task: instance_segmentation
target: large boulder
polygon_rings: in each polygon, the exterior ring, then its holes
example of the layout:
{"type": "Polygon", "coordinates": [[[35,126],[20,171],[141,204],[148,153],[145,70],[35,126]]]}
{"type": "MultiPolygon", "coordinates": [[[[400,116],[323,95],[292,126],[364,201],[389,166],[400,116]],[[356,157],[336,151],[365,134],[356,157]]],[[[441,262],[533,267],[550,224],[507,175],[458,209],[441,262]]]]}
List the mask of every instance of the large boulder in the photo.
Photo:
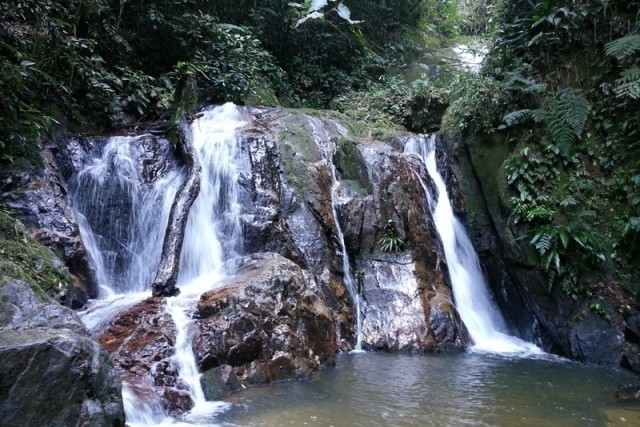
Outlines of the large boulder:
{"type": "Polygon", "coordinates": [[[339,142],[337,163],[342,180],[359,182],[357,187],[367,190],[355,193],[341,208],[345,238],[348,250],[356,257],[356,272],[363,286],[362,293],[366,303],[364,311],[363,341],[372,349],[405,350],[461,350],[470,343],[466,331],[455,308],[445,260],[434,223],[429,212],[426,190],[434,197],[434,186],[422,162],[415,156],[401,153],[407,138],[399,137],[388,143],[347,139],[339,142]],[[403,245],[383,253],[381,243],[388,232],[384,227],[390,220],[403,245]]]}
{"type": "Polygon", "coordinates": [[[363,345],[370,349],[415,350],[462,349],[469,341],[454,307],[444,259],[427,206],[423,183],[429,188],[434,187],[419,159],[402,154],[403,143],[378,141],[365,136],[346,119],[323,112],[306,113],[288,110],[254,110],[254,124],[245,131],[245,152],[249,159],[242,164],[250,165],[242,180],[245,236],[245,249],[249,252],[275,251],[313,273],[335,315],[338,328],[338,348],[345,351],[353,348],[356,316],[353,299],[347,288],[343,261],[342,232],[351,269],[357,273],[363,305],[363,345]],[[404,250],[396,254],[381,254],[379,240],[385,236],[384,226],[391,218],[395,223],[400,236],[405,242],[404,250]]]}
{"type": "Polygon", "coordinates": [[[171,361],[175,353],[174,346],[176,339],[176,327],[171,317],[166,311],[166,298],[150,297],[122,311],[113,317],[104,331],[99,332],[99,341],[111,354],[116,369],[132,394],[136,395],[138,401],[142,402],[146,405],[162,407],[166,413],[178,414],[191,409],[193,405],[187,385],[180,380],[176,365],[171,361]]]}
{"type": "Polygon", "coordinates": [[[336,330],[332,314],[312,274],[279,255],[271,252],[246,256],[241,260],[236,274],[221,287],[203,294],[198,304],[196,325],[193,345],[199,367],[204,373],[205,392],[211,399],[221,394],[220,383],[231,389],[241,386],[308,377],[311,372],[332,361],[336,351],[336,330]]]}
{"type": "Polygon", "coordinates": [[[124,426],[124,414],[120,380],[112,368],[108,353],[92,338],[74,312],[54,301],[34,294],[29,284],[20,280],[10,279],[4,276],[0,285],[0,377],[0,424],[7,426],[45,425],[50,426],[124,426]]]}

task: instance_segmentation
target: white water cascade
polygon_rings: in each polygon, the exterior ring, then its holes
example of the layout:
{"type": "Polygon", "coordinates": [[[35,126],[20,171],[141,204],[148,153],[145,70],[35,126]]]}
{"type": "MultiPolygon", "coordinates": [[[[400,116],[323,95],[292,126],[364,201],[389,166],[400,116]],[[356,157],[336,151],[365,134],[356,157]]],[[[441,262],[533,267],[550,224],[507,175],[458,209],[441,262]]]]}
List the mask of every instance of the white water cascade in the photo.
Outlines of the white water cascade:
{"type": "Polygon", "coordinates": [[[343,279],[352,300],[356,314],[356,341],[353,352],[362,352],[362,299],[356,285],[344,239],[343,231],[339,220],[338,207],[341,200],[340,191],[340,182],[337,178],[336,172],[336,168],[333,162],[333,158],[335,153],[335,146],[332,142],[329,134],[320,120],[312,118],[309,118],[312,129],[312,133],[318,145],[321,149],[324,157],[331,173],[331,200],[332,212],[334,220],[341,251],[343,272],[343,279]]]}
{"type": "Polygon", "coordinates": [[[166,309],[176,325],[177,331],[173,360],[184,383],[188,385],[194,408],[184,417],[187,422],[206,423],[213,413],[223,407],[224,403],[206,401],[200,380],[200,376],[187,331],[191,320],[190,314],[201,294],[215,287],[226,277],[225,260],[236,257],[241,249],[242,233],[240,219],[240,205],[238,201],[238,172],[236,166],[236,156],[240,142],[235,130],[245,123],[241,121],[240,113],[235,105],[228,103],[207,112],[192,124],[193,142],[202,166],[202,178],[200,192],[190,211],[180,261],[181,268],[178,283],[181,292],[177,297],[167,299],[166,309]]]}
{"type": "Polygon", "coordinates": [[[448,196],[445,182],[438,171],[435,156],[435,134],[428,137],[412,137],[405,146],[405,153],[417,154],[423,160],[429,174],[436,186],[438,193],[436,200],[432,200],[430,193],[426,191],[430,210],[444,249],[456,306],[462,320],[466,326],[473,343],[473,350],[493,353],[531,355],[544,353],[538,347],[506,333],[506,326],[504,320],[489,294],[488,287],[477,255],[463,225],[455,216],[448,196]]]}
{"type": "MultiPolygon", "coordinates": [[[[101,330],[113,316],[150,295],[150,288],[160,257],[169,212],[178,187],[184,178],[182,171],[168,172],[153,183],[145,184],[140,157],[142,137],[112,138],[105,147],[101,156],[77,174],[72,186],[73,202],[81,220],[81,234],[91,258],[102,288],[102,300],[95,301],[81,316],[86,325],[94,332],[101,330]],[[96,234],[93,230],[102,230],[102,234],[96,234]]],[[[235,130],[243,124],[239,110],[231,103],[204,112],[200,118],[192,123],[193,143],[202,166],[202,179],[200,192],[190,211],[180,261],[181,268],[178,280],[179,296],[166,299],[166,311],[175,323],[177,332],[171,363],[188,390],[195,407],[179,421],[170,418],[159,405],[140,402],[134,392],[134,385],[123,384],[123,392],[127,424],[131,426],[186,425],[208,425],[211,415],[220,409],[225,403],[206,401],[188,333],[192,311],[201,294],[217,286],[226,276],[225,261],[237,257],[241,250],[240,206],[238,202],[238,172],[235,166],[239,142],[235,130]]]]}

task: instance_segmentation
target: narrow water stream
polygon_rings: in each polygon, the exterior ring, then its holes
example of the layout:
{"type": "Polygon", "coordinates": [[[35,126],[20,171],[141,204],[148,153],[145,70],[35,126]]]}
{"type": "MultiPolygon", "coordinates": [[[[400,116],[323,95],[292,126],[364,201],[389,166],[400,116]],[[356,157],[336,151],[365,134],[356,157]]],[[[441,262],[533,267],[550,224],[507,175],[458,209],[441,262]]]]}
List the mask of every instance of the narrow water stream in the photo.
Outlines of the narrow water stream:
{"type": "Polygon", "coordinates": [[[331,173],[331,202],[332,212],[341,253],[343,274],[343,279],[353,303],[356,316],[355,329],[356,341],[353,349],[354,353],[363,351],[362,344],[362,320],[363,304],[362,297],[358,291],[352,270],[342,228],[340,221],[339,208],[341,197],[340,193],[341,189],[340,182],[337,177],[336,168],[333,158],[335,154],[335,145],[331,140],[322,122],[316,119],[310,118],[310,122],[317,145],[321,147],[322,153],[331,173]]]}

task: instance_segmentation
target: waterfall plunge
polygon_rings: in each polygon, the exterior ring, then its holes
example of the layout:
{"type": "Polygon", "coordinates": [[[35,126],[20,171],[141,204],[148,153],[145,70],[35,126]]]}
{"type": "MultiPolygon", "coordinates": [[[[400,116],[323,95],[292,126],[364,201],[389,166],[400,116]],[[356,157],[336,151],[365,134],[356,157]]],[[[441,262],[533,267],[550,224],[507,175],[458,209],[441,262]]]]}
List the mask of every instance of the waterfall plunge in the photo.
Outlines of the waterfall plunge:
{"type": "Polygon", "coordinates": [[[412,137],[406,144],[405,153],[417,154],[423,160],[429,174],[436,186],[438,193],[436,200],[432,200],[430,193],[426,191],[430,210],[444,250],[457,309],[463,322],[466,326],[473,342],[473,349],[484,352],[529,355],[542,354],[541,350],[534,345],[507,334],[504,320],[491,298],[476,252],[463,226],[454,215],[443,178],[437,170],[435,155],[435,134],[427,138],[412,137]]]}
{"type": "MultiPolygon", "coordinates": [[[[82,238],[90,255],[102,290],[101,295],[104,299],[95,302],[80,316],[93,332],[101,330],[113,316],[149,296],[150,286],[159,262],[164,234],[171,206],[183,177],[182,171],[171,172],[151,183],[145,183],[143,167],[139,161],[142,151],[141,145],[144,137],[112,137],[99,156],[77,174],[71,185],[72,199],[80,221],[82,238]]],[[[225,404],[205,400],[196,363],[187,330],[191,322],[191,312],[201,294],[215,287],[226,276],[224,261],[241,253],[240,205],[237,200],[238,175],[235,160],[239,143],[235,130],[243,124],[238,110],[232,103],[207,111],[192,124],[193,142],[202,166],[201,190],[190,211],[181,258],[178,285],[182,293],[176,298],[167,298],[166,310],[176,325],[177,333],[171,362],[179,373],[181,379],[187,386],[195,407],[184,416],[184,424],[169,417],[159,405],[139,402],[131,386],[124,384],[123,393],[128,426],[207,424],[211,414],[225,404]]]]}

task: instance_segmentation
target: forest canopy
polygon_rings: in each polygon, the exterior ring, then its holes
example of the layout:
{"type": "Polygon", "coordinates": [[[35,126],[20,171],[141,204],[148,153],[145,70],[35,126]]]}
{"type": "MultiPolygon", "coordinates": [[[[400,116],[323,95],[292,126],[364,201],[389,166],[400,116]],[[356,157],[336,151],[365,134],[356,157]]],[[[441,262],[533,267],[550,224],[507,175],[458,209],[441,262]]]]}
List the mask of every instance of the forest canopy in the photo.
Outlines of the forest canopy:
{"type": "Polygon", "coordinates": [[[446,2],[414,0],[373,0],[345,1],[352,18],[362,22],[354,25],[336,13],[326,13],[322,19],[313,19],[303,25],[295,25],[306,12],[284,0],[155,0],[19,0],[0,4],[0,95],[3,100],[0,110],[0,160],[9,161],[27,155],[34,140],[58,121],[76,128],[89,127],[97,128],[116,123],[126,117],[149,121],[161,117],[167,112],[178,80],[187,73],[196,76],[200,101],[204,103],[234,102],[319,107],[326,107],[334,97],[349,90],[360,88],[383,74],[390,64],[390,52],[402,45],[402,41],[439,16],[445,16],[446,2]]]}

